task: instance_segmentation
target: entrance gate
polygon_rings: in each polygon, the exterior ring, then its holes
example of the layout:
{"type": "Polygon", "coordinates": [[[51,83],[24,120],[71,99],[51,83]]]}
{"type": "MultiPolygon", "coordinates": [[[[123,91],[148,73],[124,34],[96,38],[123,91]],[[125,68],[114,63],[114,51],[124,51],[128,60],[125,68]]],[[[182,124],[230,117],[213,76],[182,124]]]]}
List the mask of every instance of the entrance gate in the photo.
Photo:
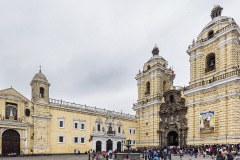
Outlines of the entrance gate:
{"type": "Polygon", "coordinates": [[[102,142],[101,141],[97,141],[96,144],[96,152],[101,152],[102,151],[101,146],[102,148],[102,142]]]}
{"type": "Polygon", "coordinates": [[[10,154],[14,154],[19,155],[20,153],[20,137],[19,133],[15,130],[11,129],[4,131],[2,135],[2,155],[5,155],[6,156],[10,154]]]}
{"type": "Polygon", "coordinates": [[[121,152],[121,147],[122,149],[121,145],[121,142],[117,142],[117,151],[121,152]]]}
{"type": "Polygon", "coordinates": [[[107,153],[109,150],[113,150],[113,143],[111,139],[108,139],[106,145],[107,145],[106,149],[107,147],[107,153]]]}
{"type": "Polygon", "coordinates": [[[179,141],[178,138],[178,133],[174,131],[170,131],[168,134],[167,141],[168,139],[168,146],[178,146],[179,143],[177,142],[179,141]]]}

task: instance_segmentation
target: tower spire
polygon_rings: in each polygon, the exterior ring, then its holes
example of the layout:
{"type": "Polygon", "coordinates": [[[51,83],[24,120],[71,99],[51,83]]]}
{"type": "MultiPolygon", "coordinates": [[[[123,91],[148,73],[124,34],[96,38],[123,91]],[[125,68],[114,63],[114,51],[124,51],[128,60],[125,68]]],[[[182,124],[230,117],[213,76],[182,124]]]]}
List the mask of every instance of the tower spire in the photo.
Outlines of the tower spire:
{"type": "Polygon", "coordinates": [[[38,67],[40,68],[39,72],[41,72],[41,65],[38,67]]]}

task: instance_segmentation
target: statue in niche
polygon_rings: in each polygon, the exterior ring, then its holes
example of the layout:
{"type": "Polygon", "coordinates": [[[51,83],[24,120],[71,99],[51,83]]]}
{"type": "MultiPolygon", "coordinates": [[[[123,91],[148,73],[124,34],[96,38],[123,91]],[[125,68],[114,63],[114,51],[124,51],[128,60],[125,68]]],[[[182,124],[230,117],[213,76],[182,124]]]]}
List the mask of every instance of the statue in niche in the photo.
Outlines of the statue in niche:
{"type": "Polygon", "coordinates": [[[105,132],[105,128],[103,126],[102,128],[102,132],[105,132]]]}
{"type": "Polygon", "coordinates": [[[93,127],[93,131],[95,131],[95,127],[93,127]]]}
{"type": "Polygon", "coordinates": [[[173,122],[173,118],[174,118],[172,113],[171,116],[171,122],[173,122]]]}

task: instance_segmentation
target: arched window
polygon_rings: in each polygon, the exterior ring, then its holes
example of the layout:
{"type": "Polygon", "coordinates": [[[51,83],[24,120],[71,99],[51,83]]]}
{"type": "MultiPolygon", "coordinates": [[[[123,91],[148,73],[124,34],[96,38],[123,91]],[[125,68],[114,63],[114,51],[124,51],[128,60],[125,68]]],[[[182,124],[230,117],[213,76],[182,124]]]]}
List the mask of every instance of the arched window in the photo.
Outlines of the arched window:
{"type": "Polygon", "coordinates": [[[146,94],[150,94],[150,82],[147,82],[146,85],[146,90],[145,94],[148,95],[146,94]]]}
{"type": "Polygon", "coordinates": [[[147,70],[150,70],[151,68],[151,66],[149,64],[147,67],[147,70]]]}
{"type": "Polygon", "coordinates": [[[101,125],[99,124],[97,124],[97,131],[101,131],[101,125]]]}
{"type": "Polygon", "coordinates": [[[42,86],[40,89],[40,98],[44,98],[44,88],[42,86]]]}
{"type": "Polygon", "coordinates": [[[163,93],[167,92],[166,91],[166,81],[163,81],[163,93]]]}
{"type": "Polygon", "coordinates": [[[170,102],[173,103],[174,101],[174,96],[172,95],[170,95],[170,102]]]}
{"type": "Polygon", "coordinates": [[[206,67],[205,72],[209,72],[210,71],[215,70],[216,66],[215,65],[215,54],[213,53],[211,53],[207,55],[206,60],[206,67]]]}
{"type": "Polygon", "coordinates": [[[212,30],[208,32],[208,39],[210,39],[214,37],[214,31],[212,30]]]}
{"type": "Polygon", "coordinates": [[[119,125],[118,129],[118,133],[121,133],[121,127],[119,125]]]}

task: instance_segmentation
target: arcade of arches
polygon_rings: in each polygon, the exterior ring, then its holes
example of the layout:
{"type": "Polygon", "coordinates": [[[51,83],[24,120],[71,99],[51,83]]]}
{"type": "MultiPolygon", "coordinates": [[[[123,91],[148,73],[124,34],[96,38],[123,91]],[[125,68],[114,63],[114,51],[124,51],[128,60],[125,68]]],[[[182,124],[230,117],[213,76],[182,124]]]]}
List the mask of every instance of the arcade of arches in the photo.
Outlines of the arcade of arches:
{"type": "Polygon", "coordinates": [[[186,118],[187,108],[185,105],[185,99],[181,97],[181,92],[178,90],[169,90],[163,95],[165,100],[165,103],[161,104],[160,109],[160,117],[161,117],[159,125],[160,132],[159,136],[160,142],[160,146],[179,145],[185,145],[186,143],[188,126],[187,128],[187,120],[186,118]]]}

